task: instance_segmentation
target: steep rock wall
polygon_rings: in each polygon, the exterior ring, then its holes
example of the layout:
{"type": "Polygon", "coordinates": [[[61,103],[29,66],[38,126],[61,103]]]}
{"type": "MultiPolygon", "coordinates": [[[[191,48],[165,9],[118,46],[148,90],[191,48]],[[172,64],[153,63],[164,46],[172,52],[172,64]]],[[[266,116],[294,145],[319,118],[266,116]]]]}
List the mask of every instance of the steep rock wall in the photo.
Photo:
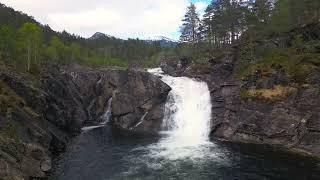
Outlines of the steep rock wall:
{"type": "Polygon", "coordinates": [[[156,132],[160,127],[162,120],[166,98],[171,88],[156,77],[146,72],[140,71],[112,69],[103,69],[95,70],[78,66],[72,66],[53,73],[48,73],[44,83],[44,88],[47,93],[48,105],[46,113],[47,119],[59,126],[64,128],[68,131],[79,131],[81,127],[86,124],[92,124],[99,123],[101,117],[106,111],[109,99],[112,98],[112,124],[125,130],[147,132],[156,132]],[[139,126],[135,126],[143,119],[141,118],[146,114],[144,120],[139,126]]]}
{"type": "Polygon", "coordinates": [[[68,142],[73,136],[78,134],[83,126],[88,125],[94,125],[101,122],[101,116],[105,113],[108,100],[113,97],[112,110],[113,117],[111,123],[115,128],[135,133],[156,133],[160,127],[164,111],[164,104],[168,94],[171,89],[158,78],[146,72],[140,71],[112,69],[91,69],[75,65],[66,67],[51,67],[48,72],[44,72],[40,85],[32,83],[29,78],[6,70],[0,70],[0,179],[13,179],[46,178],[50,172],[52,167],[52,157],[56,154],[60,153],[64,151],[68,142]]]}
{"type": "MultiPolygon", "coordinates": [[[[308,85],[295,89],[288,96],[275,101],[267,101],[257,98],[243,97],[241,89],[246,86],[254,86],[263,88],[272,89],[280,84],[286,85],[287,81],[286,77],[280,71],[270,75],[270,78],[259,83],[256,77],[246,80],[241,80],[236,78],[235,71],[238,65],[238,56],[237,47],[233,51],[213,60],[210,66],[210,71],[192,71],[192,64],[184,68],[175,70],[178,66],[170,67],[167,63],[163,70],[167,73],[177,76],[186,76],[200,79],[208,83],[210,89],[212,106],[211,136],[233,141],[251,143],[266,144],[270,144],[288,148],[293,150],[302,151],[316,156],[320,156],[320,113],[320,85],[317,79],[312,79],[308,85]]],[[[318,77],[320,72],[313,76],[318,77]]]]}

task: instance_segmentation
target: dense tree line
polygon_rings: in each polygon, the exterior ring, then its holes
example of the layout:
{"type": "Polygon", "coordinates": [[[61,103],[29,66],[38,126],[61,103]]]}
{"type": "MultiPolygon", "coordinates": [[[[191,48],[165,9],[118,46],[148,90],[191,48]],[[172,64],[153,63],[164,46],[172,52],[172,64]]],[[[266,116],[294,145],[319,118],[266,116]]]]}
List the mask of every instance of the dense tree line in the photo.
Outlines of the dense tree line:
{"type": "Polygon", "coordinates": [[[181,29],[181,42],[188,44],[193,44],[198,43],[198,46],[205,45],[205,47],[211,51],[217,48],[225,48],[238,41],[243,34],[249,34],[262,36],[271,35],[278,35],[282,33],[287,32],[294,28],[301,27],[307,24],[319,22],[320,16],[320,0],[213,0],[208,6],[205,11],[205,13],[201,19],[196,12],[194,4],[192,4],[188,7],[186,15],[183,21],[183,25],[181,29]],[[201,22],[195,24],[200,18],[201,20],[201,22]]]}
{"type": "Polygon", "coordinates": [[[124,67],[133,66],[140,66],[149,65],[151,59],[163,50],[159,42],[147,42],[137,39],[132,39],[124,40],[106,36],[86,39],[66,32],[55,32],[47,25],[42,25],[29,16],[21,12],[18,12],[0,3],[0,60],[13,65],[20,70],[37,73],[41,67],[49,63],[64,64],[77,63],[94,66],[120,66],[124,67]]]}
{"type": "Polygon", "coordinates": [[[205,56],[208,57],[216,56],[222,49],[226,49],[239,41],[246,42],[247,54],[254,50],[254,42],[267,36],[277,36],[298,27],[302,27],[308,24],[319,22],[320,16],[320,1],[316,0],[213,0],[206,9],[203,17],[199,17],[195,5],[191,4],[187,9],[187,13],[183,19],[183,24],[181,28],[181,42],[176,48],[164,49],[159,42],[152,42],[152,43],[137,39],[132,39],[124,40],[106,36],[86,39],[66,32],[55,32],[47,25],[42,25],[29,16],[21,12],[18,12],[0,3],[0,60],[13,64],[18,68],[28,71],[35,71],[45,64],[50,63],[67,64],[76,62],[77,63],[96,66],[104,65],[108,66],[112,65],[119,66],[137,66],[152,65],[163,59],[168,59],[173,57],[190,56],[197,58],[205,56]]]}

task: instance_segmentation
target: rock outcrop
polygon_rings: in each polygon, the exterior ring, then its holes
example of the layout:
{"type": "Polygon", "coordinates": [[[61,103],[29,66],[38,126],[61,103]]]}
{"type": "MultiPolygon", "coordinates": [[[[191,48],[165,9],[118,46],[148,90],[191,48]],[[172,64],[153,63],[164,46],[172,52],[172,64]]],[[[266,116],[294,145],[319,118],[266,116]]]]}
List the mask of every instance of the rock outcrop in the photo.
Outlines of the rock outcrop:
{"type": "MultiPolygon", "coordinates": [[[[188,67],[174,71],[172,69],[178,66],[171,66],[165,71],[174,75],[191,77],[200,79],[207,82],[211,93],[212,111],[211,136],[233,141],[250,143],[267,144],[277,145],[291,149],[301,151],[315,155],[320,157],[320,133],[319,129],[320,125],[320,83],[313,78],[308,85],[301,87],[293,88],[293,90],[284,97],[275,101],[267,101],[263,99],[248,97],[244,97],[242,89],[254,86],[256,88],[271,90],[279,85],[284,86],[288,85],[289,80],[279,67],[275,69],[274,73],[269,75],[269,78],[264,78],[262,82],[258,77],[251,77],[242,80],[236,79],[235,70],[238,65],[237,49],[232,53],[213,59],[215,63],[211,63],[210,72],[206,73],[191,71],[192,67],[188,67]]],[[[314,77],[318,77],[320,73],[314,75],[314,77]]],[[[260,76],[258,71],[256,76],[260,76]]]]}
{"type": "Polygon", "coordinates": [[[51,162],[52,154],[61,151],[63,151],[67,142],[70,137],[67,133],[62,131],[46,120],[44,116],[44,108],[46,103],[45,99],[46,93],[40,89],[35,87],[36,86],[22,76],[4,71],[0,73],[0,157],[0,177],[4,179],[27,179],[35,177],[46,177],[51,169],[51,162]]]}
{"type": "MultiPolygon", "coordinates": [[[[241,96],[241,87],[239,81],[234,80],[232,75],[224,79],[214,82],[222,82],[220,83],[212,83],[213,77],[217,77],[217,75],[211,76],[209,83],[212,88],[211,92],[213,109],[212,114],[212,136],[223,138],[228,140],[255,143],[263,143],[284,146],[293,149],[298,149],[319,156],[320,154],[320,144],[319,137],[320,133],[318,125],[319,121],[320,100],[319,96],[320,88],[319,84],[315,84],[296,90],[288,96],[280,100],[274,101],[264,101],[263,99],[247,98],[241,96]]],[[[279,81],[275,80],[265,84],[267,86],[275,86],[279,81]]]]}
{"type": "Polygon", "coordinates": [[[0,179],[13,179],[46,178],[51,169],[53,156],[64,151],[67,143],[73,136],[78,134],[83,126],[99,124],[104,120],[103,114],[107,111],[109,98],[112,98],[112,114],[111,125],[126,132],[141,133],[156,133],[160,127],[163,118],[164,110],[164,104],[171,88],[156,77],[146,72],[142,71],[111,69],[91,69],[75,65],[62,68],[56,67],[50,67],[48,71],[43,73],[41,83],[37,82],[32,82],[27,78],[22,75],[15,74],[5,71],[0,71],[0,179]]]}
{"type": "Polygon", "coordinates": [[[112,69],[103,69],[95,70],[78,66],[72,66],[53,73],[48,73],[44,83],[44,88],[48,95],[48,99],[46,115],[48,120],[70,132],[78,132],[84,124],[92,124],[102,122],[101,117],[106,111],[109,99],[112,98],[112,124],[120,128],[131,131],[150,132],[156,132],[160,127],[162,120],[166,98],[171,88],[156,77],[146,72],[140,71],[112,69]]]}

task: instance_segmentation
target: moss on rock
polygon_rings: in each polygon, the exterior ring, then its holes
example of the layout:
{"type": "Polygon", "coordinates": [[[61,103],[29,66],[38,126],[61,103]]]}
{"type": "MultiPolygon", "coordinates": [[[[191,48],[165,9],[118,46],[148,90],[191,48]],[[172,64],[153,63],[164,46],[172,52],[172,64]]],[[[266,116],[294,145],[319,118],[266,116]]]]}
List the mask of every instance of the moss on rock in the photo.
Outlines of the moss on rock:
{"type": "Polygon", "coordinates": [[[273,102],[278,101],[284,99],[294,93],[297,92],[297,88],[292,87],[288,86],[286,87],[278,85],[271,89],[254,89],[242,90],[241,92],[241,96],[244,98],[257,100],[261,100],[269,102],[273,102]]]}

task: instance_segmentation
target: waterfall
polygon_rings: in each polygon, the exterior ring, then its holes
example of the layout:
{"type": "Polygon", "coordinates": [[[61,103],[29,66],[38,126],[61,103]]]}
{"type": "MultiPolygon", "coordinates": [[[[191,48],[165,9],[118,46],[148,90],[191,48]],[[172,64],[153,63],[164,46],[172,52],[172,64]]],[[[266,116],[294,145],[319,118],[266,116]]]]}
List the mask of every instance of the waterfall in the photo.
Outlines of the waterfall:
{"type": "Polygon", "coordinates": [[[147,112],[141,117],[140,121],[133,127],[129,129],[131,130],[138,127],[141,123],[142,124],[145,118],[148,114],[148,112],[147,112]]]}
{"type": "Polygon", "coordinates": [[[161,79],[170,86],[173,90],[169,93],[169,97],[167,103],[166,102],[165,117],[163,123],[163,128],[168,131],[177,138],[182,138],[187,140],[191,143],[200,143],[207,140],[210,132],[211,109],[210,94],[208,87],[206,83],[197,81],[189,78],[183,77],[175,77],[165,76],[161,79]]]}
{"type": "Polygon", "coordinates": [[[106,110],[105,112],[101,117],[102,122],[99,124],[103,125],[107,124],[110,120],[112,115],[112,97],[108,100],[106,110]]]}
{"type": "Polygon", "coordinates": [[[105,112],[100,118],[102,122],[99,125],[95,126],[91,126],[83,127],[81,130],[86,132],[91,130],[94,129],[106,126],[107,123],[111,120],[112,114],[112,97],[108,100],[105,112]]]}
{"type": "Polygon", "coordinates": [[[185,77],[175,77],[164,75],[160,68],[147,70],[151,73],[161,77],[162,81],[169,85],[172,89],[168,96],[167,102],[166,103],[165,114],[162,126],[163,130],[162,134],[167,135],[160,142],[150,147],[153,155],[158,156],[162,156],[173,160],[187,157],[189,158],[196,157],[196,158],[208,156],[205,152],[208,146],[214,145],[209,140],[211,113],[211,100],[209,88],[205,82],[197,81],[197,80],[185,77]]]}

